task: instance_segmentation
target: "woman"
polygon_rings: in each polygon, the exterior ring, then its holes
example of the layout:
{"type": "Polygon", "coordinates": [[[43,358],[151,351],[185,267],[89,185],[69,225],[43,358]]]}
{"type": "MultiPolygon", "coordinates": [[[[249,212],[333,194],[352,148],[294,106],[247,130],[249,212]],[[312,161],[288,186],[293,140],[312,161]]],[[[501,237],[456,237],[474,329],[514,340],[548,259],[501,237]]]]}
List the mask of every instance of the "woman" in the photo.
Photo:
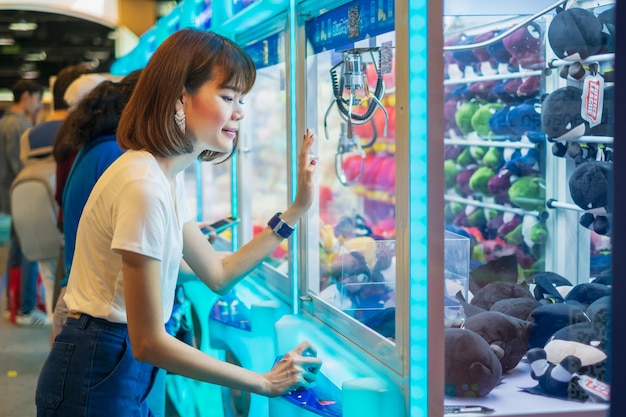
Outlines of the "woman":
{"type": "Polygon", "coordinates": [[[132,96],[122,115],[117,134],[119,145],[126,150],[99,179],[86,204],[78,228],[75,254],[64,299],[70,312],[40,375],[36,397],[38,416],[140,416],[151,415],[144,401],[150,389],[157,367],[185,376],[267,396],[280,395],[295,389],[308,387],[314,380],[321,364],[312,346],[304,342],[287,354],[266,374],[258,374],[209,356],[179,341],[166,333],[164,324],[171,312],[179,266],[183,258],[200,279],[216,292],[224,294],[274,250],[312,203],[315,163],[308,156],[315,137],[307,130],[298,157],[298,193],[292,205],[255,238],[236,252],[223,258],[217,255],[190,215],[184,194],[181,172],[197,158],[208,161],[230,156],[236,147],[239,123],[243,116],[243,98],[253,85],[256,73],[251,58],[234,43],[216,34],[186,29],[175,33],[158,48],[143,71],[132,96]]]}
{"type": "Polygon", "coordinates": [[[116,139],[116,133],[120,117],[139,78],[140,69],[123,78],[120,82],[102,81],[95,87],[77,104],[75,109],[69,114],[54,143],[66,144],[67,148],[75,150],[76,154],[71,157],[72,162],[71,169],[63,183],[65,188],[61,192],[63,214],[64,260],[65,278],[59,283],[60,289],[55,307],[52,328],[52,342],[60,330],[66,319],[68,311],[63,299],[68,276],[74,254],[76,234],[81,214],[93,187],[102,174],[122,153],[116,139]]]}

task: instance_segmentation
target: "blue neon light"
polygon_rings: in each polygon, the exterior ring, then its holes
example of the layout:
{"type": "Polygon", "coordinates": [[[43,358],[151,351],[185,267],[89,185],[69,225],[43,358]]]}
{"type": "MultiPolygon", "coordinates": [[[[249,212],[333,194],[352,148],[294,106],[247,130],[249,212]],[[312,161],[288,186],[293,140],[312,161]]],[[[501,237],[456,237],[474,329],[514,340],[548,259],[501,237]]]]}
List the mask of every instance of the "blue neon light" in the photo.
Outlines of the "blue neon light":
{"type": "Polygon", "coordinates": [[[410,216],[409,220],[410,234],[410,335],[411,353],[409,385],[410,394],[409,413],[412,417],[426,417],[428,413],[428,302],[428,186],[428,79],[427,60],[428,44],[427,40],[428,30],[428,0],[408,0],[408,19],[409,25],[408,38],[410,55],[409,60],[409,97],[410,167],[410,216]]]}

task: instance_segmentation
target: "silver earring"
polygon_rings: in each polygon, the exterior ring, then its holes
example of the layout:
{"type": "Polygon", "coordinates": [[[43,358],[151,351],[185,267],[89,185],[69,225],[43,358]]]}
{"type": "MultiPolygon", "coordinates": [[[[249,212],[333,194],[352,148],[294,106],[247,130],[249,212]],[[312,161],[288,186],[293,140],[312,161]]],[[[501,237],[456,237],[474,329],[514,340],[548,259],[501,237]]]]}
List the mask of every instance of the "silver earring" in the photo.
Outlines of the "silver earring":
{"type": "Polygon", "coordinates": [[[186,118],[185,114],[183,110],[184,109],[177,109],[174,118],[177,125],[183,133],[185,133],[186,121],[185,123],[186,118]]]}

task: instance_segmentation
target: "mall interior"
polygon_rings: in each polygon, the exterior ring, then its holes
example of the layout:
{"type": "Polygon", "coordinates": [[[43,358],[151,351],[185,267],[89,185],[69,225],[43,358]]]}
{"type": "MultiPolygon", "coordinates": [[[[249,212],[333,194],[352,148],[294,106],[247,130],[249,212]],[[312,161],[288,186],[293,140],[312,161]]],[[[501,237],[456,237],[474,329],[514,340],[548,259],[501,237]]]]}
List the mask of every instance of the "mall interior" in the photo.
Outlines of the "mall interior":
{"type": "MultiPolygon", "coordinates": [[[[60,401],[45,405],[40,373],[55,361],[76,359],[80,348],[52,335],[56,313],[70,269],[66,247],[90,241],[91,236],[70,237],[59,214],[73,182],[60,182],[62,169],[56,150],[68,123],[62,121],[45,143],[31,135],[58,113],[55,84],[66,67],[80,67],[80,72],[65,88],[63,121],[94,104],[106,83],[117,87],[148,66],[153,55],[179,31],[212,32],[234,41],[255,65],[255,84],[238,102],[245,117],[237,120],[231,158],[205,161],[198,158],[177,175],[192,224],[222,257],[270,235],[283,239],[225,294],[210,290],[184,256],[171,280],[175,289],[163,295],[168,343],[189,345],[206,356],[265,375],[305,341],[315,347],[298,353],[298,367],[316,381],[271,397],[156,367],[149,394],[123,414],[165,417],[440,417],[445,416],[598,417],[626,415],[625,357],[626,341],[620,318],[626,315],[618,294],[626,293],[626,259],[612,254],[626,253],[626,195],[618,189],[626,167],[618,165],[626,148],[617,137],[626,135],[625,98],[626,39],[619,21],[626,22],[626,5],[613,0],[528,0],[521,2],[465,0],[0,0],[0,184],[4,189],[0,209],[0,417],[54,416],[73,390],[60,375],[60,401]],[[302,160],[314,165],[312,206],[292,225],[279,217],[298,200],[302,160]],[[23,79],[41,85],[39,108],[20,117],[29,123],[15,135],[5,123],[15,115],[23,79]],[[307,158],[303,152],[307,128],[316,136],[307,158]],[[307,355],[321,360],[321,368],[306,368],[307,355]],[[35,316],[22,310],[28,296],[34,301],[35,316]]],[[[74,322],[104,323],[102,329],[131,328],[122,297],[122,315],[93,316],[84,311],[71,311],[61,334],[74,322]]],[[[79,145],[69,176],[93,146],[79,145]]],[[[198,140],[183,126],[172,102],[172,120],[191,141],[198,140]]],[[[108,134],[115,140],[118,119],[131,110],[124,108],[108,134]]],[[[122,267],[115,277],[120,286],[128,277],[122,267]]],[[[83,207],[94,210],[93,192],[83,207]]],[[[99,144],[101,133],[88,139],[99,144]]]]}

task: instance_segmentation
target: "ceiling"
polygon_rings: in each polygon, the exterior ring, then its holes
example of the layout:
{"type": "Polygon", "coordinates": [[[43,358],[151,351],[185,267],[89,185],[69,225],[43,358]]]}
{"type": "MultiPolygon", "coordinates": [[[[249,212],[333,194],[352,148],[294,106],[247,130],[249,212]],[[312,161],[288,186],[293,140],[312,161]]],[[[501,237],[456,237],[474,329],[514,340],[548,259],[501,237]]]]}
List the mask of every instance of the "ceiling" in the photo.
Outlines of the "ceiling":
{"type": "Polygon", "coordinates": [[[82,63],[89,65],[96,72],[108,72],[110,65],[115,59],[114,51],[115,43],[110,34],[115,30],[97,23],[65,15],[27,10],[0,10],[0,89],[9,89],[19,78],[33,78],[47,88],[50,77],[57,74],[65,66],[82,63]],[[14,22],[33,22],[38,25],[35,30],[17,31],[8,28],[14,22]],[[8,46],[6,39],[14,39],[14,44],[8,46]]]}

